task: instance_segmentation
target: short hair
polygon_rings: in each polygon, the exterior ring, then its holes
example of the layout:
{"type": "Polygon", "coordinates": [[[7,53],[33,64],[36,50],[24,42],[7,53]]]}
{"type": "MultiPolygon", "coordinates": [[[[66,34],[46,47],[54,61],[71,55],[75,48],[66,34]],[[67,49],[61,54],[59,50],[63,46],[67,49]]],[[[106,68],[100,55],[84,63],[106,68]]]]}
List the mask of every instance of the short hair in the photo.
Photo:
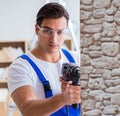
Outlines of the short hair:
{"type": "Polygon", "coordinates": [[[60,18],[64,16],[66,19],[68,25],[69,15],[67,11],[61,4],[55,2],[51,2],[46,4],[38,11],[36,21],[36,25],[37,23],[40,27],[41,26],[43,19],[48,18],[56,18],[54,19],[60,18]]]}

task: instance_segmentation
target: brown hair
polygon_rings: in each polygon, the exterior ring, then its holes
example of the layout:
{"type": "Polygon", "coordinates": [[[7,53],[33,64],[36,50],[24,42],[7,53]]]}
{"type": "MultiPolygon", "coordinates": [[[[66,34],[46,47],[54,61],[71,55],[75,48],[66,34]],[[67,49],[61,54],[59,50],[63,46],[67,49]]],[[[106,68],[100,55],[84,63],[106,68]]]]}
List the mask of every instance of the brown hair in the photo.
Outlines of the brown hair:
{"type": "Polygon", "coordinates": [[[36,24],[39,24],[37,25],[41,26],[41,24],[44,18],[60,18],[64,16],[66,18],[67,22],[68,25],[69,15],[67,11],[62,5],[55,2],[51,2],[46,4],[38,11],[37,15],[36,24]]]}

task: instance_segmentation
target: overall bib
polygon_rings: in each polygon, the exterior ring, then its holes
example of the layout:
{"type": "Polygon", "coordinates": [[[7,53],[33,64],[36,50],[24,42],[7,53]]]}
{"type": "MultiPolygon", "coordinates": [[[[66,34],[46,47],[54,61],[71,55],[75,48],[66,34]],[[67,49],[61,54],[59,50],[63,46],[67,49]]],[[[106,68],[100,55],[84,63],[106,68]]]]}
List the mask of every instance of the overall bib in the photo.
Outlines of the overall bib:
{"type": "MultiPolygon", "coordinates": [[[[35,71],[38,76],[40,81],[42,82],[44,89],[46,98],[52,97],[53,96],[52,91],[50,86],[49,81],[47,81],[41,71],[37,66],[28,56],[24,54],[25,55],[19,56],[22,58],[28,61],[31,65],[35,71]]],[[[77,107],[77,109],[72,107],[73,106],[66,105],[68,106],[65,106],[59,110],[50,115],[51,116],[81,116],[80,113],[80,104],[78,109],[77,107]]],[[[75,63],[74,59],[73,58],[69,52],[67,50],[63,49],[62,50],[62,51],[65,55],[69,61],[71,63],[75,63]]]]}

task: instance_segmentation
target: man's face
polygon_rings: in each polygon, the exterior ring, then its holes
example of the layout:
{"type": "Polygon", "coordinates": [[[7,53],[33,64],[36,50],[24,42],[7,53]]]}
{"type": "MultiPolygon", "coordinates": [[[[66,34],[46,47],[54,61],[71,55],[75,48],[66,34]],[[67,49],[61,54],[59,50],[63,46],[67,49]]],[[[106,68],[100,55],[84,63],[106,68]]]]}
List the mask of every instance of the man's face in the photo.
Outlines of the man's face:
{"type": "Polygon", "coordinates": [[[43,49],[44,52],[54,53],[58,51],[60,49],[64,42],[65,34],[67,26],[67,22],[65,18],[63,17],[57,19],[49,18],[43,19],[41,26],[41,27],[37,25],[36,27],[37,32],[36,32],[38,36],[39,47],[43,49]]]}

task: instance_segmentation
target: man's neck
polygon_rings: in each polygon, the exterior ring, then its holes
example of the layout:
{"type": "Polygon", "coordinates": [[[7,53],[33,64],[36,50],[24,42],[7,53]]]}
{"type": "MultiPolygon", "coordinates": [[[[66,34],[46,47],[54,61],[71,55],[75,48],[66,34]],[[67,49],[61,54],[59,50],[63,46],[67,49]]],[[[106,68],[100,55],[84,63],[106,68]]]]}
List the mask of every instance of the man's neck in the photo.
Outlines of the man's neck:
{"type": "Polygon", "coordinates": [[[36,48],[31,51],[32,54],[37,58],[44,61],[54,63],[58,62],[61,58],[61,56],[60,51],[53,53],[45,52],[41,50],[36,47],[36,48]]]}

